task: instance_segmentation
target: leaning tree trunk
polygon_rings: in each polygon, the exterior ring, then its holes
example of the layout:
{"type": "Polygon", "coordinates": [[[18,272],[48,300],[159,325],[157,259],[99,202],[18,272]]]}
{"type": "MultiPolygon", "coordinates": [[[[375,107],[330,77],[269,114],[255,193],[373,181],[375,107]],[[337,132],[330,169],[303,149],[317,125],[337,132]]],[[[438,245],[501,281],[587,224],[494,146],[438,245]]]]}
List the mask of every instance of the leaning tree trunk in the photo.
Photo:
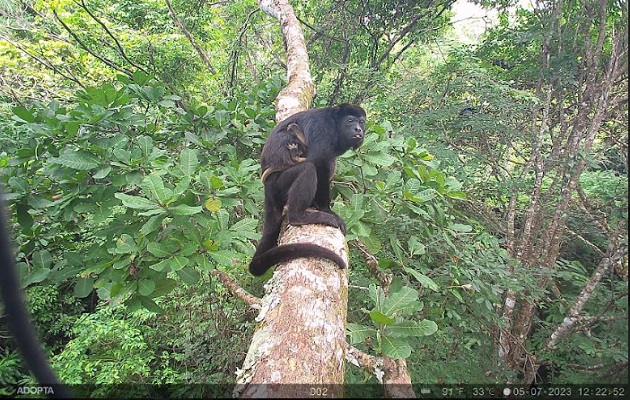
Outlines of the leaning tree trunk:
{"type": "MultiPolygon", "coordinates": [[[[348,287],[347,270],[340,270],[336,264],[327,260],[310,258],[293,260],[277,266],[273,276],[266,285],[266,294],[257,320],[259,324],[254,335],[242,369],[238,373],[235,394],[240,397],[289,397],[300,398],[314,395],[339,397],[343,381],[345,352],[345,329],[348,287]]],[[[347,260],[347,252],[343,234],[338,229],[324,226],[307,225],[299,227],[290,227],[284,231],[279,244],[310,242],[331,249],[347,260]]]]}
{"type": "MultiPolygon", "coordinates": [[[[335,263],[322,259],[302,258],[277,265],[273,276],[266,285],[266,294],[257,320],[259,324],[255,332],[242,369],[237,372],[237,384],[234,395],[240,397],[288,397],[329,396],[340,397],[344,374],[347,301],[348,285],[347,270],[340,270],[335,263]]],[[[308,108],[315,92],[309,70],[309,62],[303,35],[292,8],[286,0],[260,0],[259,4],[262,10],[279,20],[287,50],[287,67],[288,83],[278,96],[276,106],[276,120],[280,121],[297,112],[308,108]]],[[[344,236],[338,229],[321,225],[289,226],[280,235],[279,244],[292,243],[314,243],[334,251],[347,261],[347,247],[344,236]]]]}

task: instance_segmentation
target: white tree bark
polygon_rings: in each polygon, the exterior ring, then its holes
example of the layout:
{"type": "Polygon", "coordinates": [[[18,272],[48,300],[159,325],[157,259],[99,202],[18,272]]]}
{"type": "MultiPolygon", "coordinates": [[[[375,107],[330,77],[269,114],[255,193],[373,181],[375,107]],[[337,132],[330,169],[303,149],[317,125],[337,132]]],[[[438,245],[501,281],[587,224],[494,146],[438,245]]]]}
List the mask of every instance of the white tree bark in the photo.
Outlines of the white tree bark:
{"type": "MultiPolygon", "coordinates": [[[[314,395],[340,397],[343,383],[345,352],[345,332],[348,286],[347,270],[342,270],[334,263],[326,260],[309,258],[293,260],[277,266],[273,276],[267,283],[260,313],[257,319],[258,325],[242,369],[237,372],[237,385],[235,392],[236,397],[253,398],[287,397],[300,398],[314,395]]],[[[347,249],[344,236],[338,229],[326,226],[309,225],[287,228],[281,238],[280,244],[310,242],[331,249],[347,260],[347,249]]]]}

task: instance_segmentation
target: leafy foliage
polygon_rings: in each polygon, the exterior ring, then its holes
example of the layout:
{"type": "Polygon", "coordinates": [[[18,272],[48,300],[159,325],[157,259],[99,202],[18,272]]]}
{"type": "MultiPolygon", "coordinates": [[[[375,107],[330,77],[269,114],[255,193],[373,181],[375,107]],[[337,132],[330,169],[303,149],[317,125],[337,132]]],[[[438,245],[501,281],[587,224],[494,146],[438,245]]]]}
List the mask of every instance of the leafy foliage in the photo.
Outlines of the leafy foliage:
{"type": "MultiPolygon", "coordinates": [[[[0,25],[0,183],[11,208],[18,263],[34,319],[62,377],[72,382],[144,382],[154,384],[187,383],[169,395],[213,397],[196,383],[229,383],[242,361],[253,316],[208,274],[219,267],[255,294],[263,289],[244,272],[257,238],[262,196],[257,160],[265,136],[273,124],[273,100],[283,84],[282,40],[277,40],[277,30],[251,0],[217,3],[169,2],[189,33],[210,59],[210,67],[201,61],[162,1],[63,1],[1,4],[3,18],[0,25]]],[[[505,222],[511,196],[516,192],[517,230],[522,226],[535,176],[518,174],[535,149],[531,143],[539,134],[529,126],[546,102],[536,91],[537,79],[553,88],[552,122],[588,110],[573,98],[579,91],[583,51],[593,36],[582,33],[596,19],[583,18],[582,3],[566,2],[562,30],[550,29],[538,19],[549,14],[545,8],[500,14],[497,26],[476,46],[459,45],[444,38],[451,2],[292,2],[305,30],[319,94],[316,105],[361,99],[371,121],[363,148],[340,158],[333,187],[334,207],[347,223],[352,260],[348,337],[359,349],[406,360],[415,383],[501,383],[519,378],[500,364],[496,344],[505,322],[499,318],[507,290],[519,293],[538,307],[524,350],[537,355],[578,297],[611,240],[595,219],[627,226],[627,103],[619,103],[597,133],[592,150],[566,162],[549,156],[557,171],[588,161],[578,183],[580,190],[566,210],[566,225],[573,234],[564,237],[557,261],[527,268],[509,256],[505,222]],[[387,288],[377,286],[352,244],[359,240],[379,261],[377,268],[394,278],[387,288]],[[553,50],[546,65],[536,57],[543,46],[553,50]],[[563,33],[549,42],[549,32],[563,33]]],[[[627,260],[603,277],[584,311],[584,322],[540,358],[543,378],[552,383],[627,382],[627,260]]],[[[0,383],[29,382],[12,341],[0,338],[0,383]]],[[[548,190],[564,180],[558,172],[546,174],[540,188],[549,193],[540,209],[549,211],[556,194],[548,190]]],[[[627,20],[627,12],[609,2],[608,26],[627,20]]],[[[346,382],[374,382],[372,375],[348,367],[346,382]]],[[[602,55],[613,55],[612,36],[602,37],[602,55]]],[[[615,88],[627,88],[627,73],[616,81],[615,88]]],[[[546,151],[555,142],[548,135],[539,148],[546,151]]],[[[122,393],[102,388],[102,396],[129,396],[122,393]]]]}

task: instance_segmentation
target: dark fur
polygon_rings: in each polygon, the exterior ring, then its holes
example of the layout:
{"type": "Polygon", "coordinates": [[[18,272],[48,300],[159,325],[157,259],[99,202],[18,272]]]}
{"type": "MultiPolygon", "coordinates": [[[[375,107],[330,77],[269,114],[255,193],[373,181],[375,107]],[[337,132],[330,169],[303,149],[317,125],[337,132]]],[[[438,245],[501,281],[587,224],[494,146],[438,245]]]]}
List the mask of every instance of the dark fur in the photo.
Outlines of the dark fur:
{"type": "Polygon", "coordinates": [[[35,330],[32,325],[24,303],[24,299],[10,246],[9,238],[5,223],[5,210],[2,203],[2,195],[0,192],[0,289],[8,321],[23,358],[37,380],[43,386],[52,386],[52,391],[49,395],[56,398],[67,398],[72,396],[65,386],[61,385],[49,365],[48,360],[38,341],[35,330]]]}
{"type": "Polygon", "coordinates": [[[261,163],[265,193],[265,207],[263,233],[249,267],[250,273],[259,277],[275,264],[293,259],[304,257],[318,257],[328,259],[345,268],[345,261],[332,251],[314,244],[276,245],[281,228],[282,214],[285,204],[288,208],[287,218],[290,225],[321,224],[338,228],[345,234],[346,227],[344,221],[330,209],[330,181],[335,170],[336,158],[351,148],[356,149],[361,145],[364,137],[366,113],[362,108],[351,104],[343,104],[336,107],[313,109],[294,114],[279,124],[268,137],[262,152],[261,163]],[[310,207],[314,208],[318,211],[305,211],[310,207]],[[352,122],[347,118],[352,116],[352,122]]]}

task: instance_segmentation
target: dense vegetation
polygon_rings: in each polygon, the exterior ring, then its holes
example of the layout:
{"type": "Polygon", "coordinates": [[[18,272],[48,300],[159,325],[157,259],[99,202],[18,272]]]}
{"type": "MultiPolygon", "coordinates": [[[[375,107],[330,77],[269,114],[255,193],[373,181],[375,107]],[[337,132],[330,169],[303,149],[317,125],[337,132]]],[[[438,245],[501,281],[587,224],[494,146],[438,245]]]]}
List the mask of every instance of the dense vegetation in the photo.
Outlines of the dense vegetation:
{"type": "MultiPolygon", "coordinates": [[[[628,352],[627,255],[627,2],[540,2],[537,9],[500,11],[497,24],[474,44],[463,43],[450,26],[452,1],[290,1],[303,25],[318,94],[316,106],[348,101],[360,103],[368,111],[369,127],[364,147],[341,157],[334,182],[334,209],[346,220],[351,251],[349,341],[366,352],[406,359],[414,383],[498,383],[523,380],[530,374],[547,383],[627,383],[628,352]],[[378,258],[378,268],[395,276],[384,302],[358,246],[378,258]],[[499,346],[520,320],[526,328],[519,350],[502,358],[499,346]],[[569,315],[579,321],[551,345],[549,340],[569,315]],[[402,335],[394,328],[414,325],[417,334],[402,335]],[[518,306],[511,315],[505,299],[516,299],[518,306]],[[622,72],[607,76],[615,59],[622,72]]],[[[10,210],[18,265],[33,318],[60,378],[68,383],[229,384],[243,362],[256,315],[210,274],[215,268],[225,272],[248,291],[261,296],[263,283],[246,272],[260,229],[262,196],[258,160],[263,141],[274,124],[274,99],[284,82],[283,44],[276,22],[258,10],[253,0],[212,3],[179,1],[30,0],[0,2],[0,183],[10,210]]],[[[0,318],[0,386],[31,381],[0,318]]],[[[209,395],[205,386],[172,386],[171,396],[209,395]]],[[[376,382],[373,377],[349,364],[346,382],[376,382]]],[[[130,395],[129,388],[103,385],[93,395],[130,395]]],[[[484,2],[498,10],[503,2],[484,2]]]]}

